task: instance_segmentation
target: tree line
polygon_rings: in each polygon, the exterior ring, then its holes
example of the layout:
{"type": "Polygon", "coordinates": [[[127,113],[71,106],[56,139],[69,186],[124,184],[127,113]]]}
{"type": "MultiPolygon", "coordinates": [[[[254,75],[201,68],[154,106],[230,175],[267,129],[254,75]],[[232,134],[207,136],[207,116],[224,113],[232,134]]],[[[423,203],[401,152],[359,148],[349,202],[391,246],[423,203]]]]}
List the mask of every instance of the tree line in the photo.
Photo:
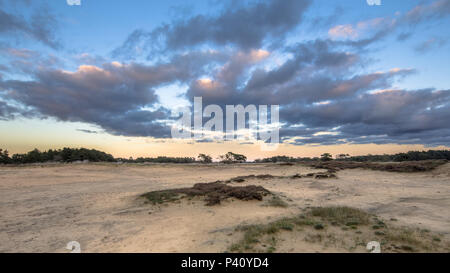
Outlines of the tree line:
{"type": "Polygon", "coordinates": [[[411,151],[404,153],[399,153],[391,155],[386,154],[382,155],[353,156],[345,155],[338,156],[337,160],[350,161],[364,162],[368,161],[377,162],[395,162],[410,161],[433,160],[450,160],[450,150],[430,150],[426,151],[411,151]]]}
{"type": "MultiPolygon", "coordinates": [[[[213,163],[213,158],[209,155],[200,153],[197,158],[191,157],[173,157],[159,156],[155,158],[149,157],[139,157],[135,159],[131,158],[127,159],[122,158],[118,158],[117,161],[129,163],[213,163]]],[[[243,163],[247,161],[247,157],[245,155],[229,152],[225,154],[218,157],[219,162],[224,163],[243,163]]]]}
{"type": "MultiPolygon", "coordinates": [[[[131,158],[115,158],[110,154],[93,149],[79,148],[64,148],[57,150],[50,150],[41,152],[37,148],[25,154],[14,154],[10,156],[7,150],[0,149],[0,164],[20,164],[33,163],[56,162],[74,162],[78,161],[101,162],[147,163],[213,163],[212,156],[205,154],[199,154],[197,158],[193,157],[168,157],[164,156],[152,157],[139,157],[135,159],[131,158]]],[[[430,150],[428,151],[412,151],[404,153],[377,155],[353,156],[346,154],[340,154],[336,155],[334,160],[330,153],[325,153],[318,157],[300,157],[276,156],[260,159],[255,159],[255,163],[303,162],[314,161],[328,161],[332,160],[345,161],[370,162],[398,162],[405,161],[436,160],[441,159],[450,160],[450,150],[430,150]]],[[[245,155],[229,152],[218,157],[219,162],[228,164],[233,163],[243,163],[248,161],[245,155]]]]}
{"type": "Polygon", "coordinates": [[[64,149],[54,150],[50,149],[50,150],[42,152],[37,149],[35,149],[27,153],[21,154],[14,154],[10,157],[7,150],[0,149],[0,164],[21,164],[32,163],[55,162],[66,162],[83,161],[87,160],[91,162],[112,162],[116,161],[114,157],[110,154],[100,151],[94,149],[78,148],[62,148],[64,149]]]}
{"type": "Polygon", "coordinates": [[[438,160],[442,159],[446,160],[450,160],[450,150],[429,150],[427,151],[411,151],[404,153],[376,155],[352,156],[348,154],[340,154],[336,155],[334,160],[330,153],[325,153],[320,156],[322,157],[299,157],[277,156],[255,160],[255,162],[260,163],[294,162],[322,161],[336,160],[341,161],[371,162],[396,162],[409,161],[432,160],[438,160]]]}
{"type": "MultiPolygon", "coordinates": [[[[212,163],[213,161],[211,156],[204,154],[199,154],[198,158],[190,157],[169,157],[165,156],[151,157],[139,157],[135,159],[131,158],[115,158],[110,154],[93,149],[79,148],[64,148],[57,150],[50,150],[41,152],[37,148],[25,154],[15,154],[11,156],[7,150],[0,149],[0,164],[22,164],[33,163],[56,162],[75,162],[79,161],[100,162],[112,162],[135,163],[212,163]]],[[[219,156],[219,161],[223,163],[242,163],[247,161],[247,157],[244,155],[228,152],[227,154],[219,156]]]]}

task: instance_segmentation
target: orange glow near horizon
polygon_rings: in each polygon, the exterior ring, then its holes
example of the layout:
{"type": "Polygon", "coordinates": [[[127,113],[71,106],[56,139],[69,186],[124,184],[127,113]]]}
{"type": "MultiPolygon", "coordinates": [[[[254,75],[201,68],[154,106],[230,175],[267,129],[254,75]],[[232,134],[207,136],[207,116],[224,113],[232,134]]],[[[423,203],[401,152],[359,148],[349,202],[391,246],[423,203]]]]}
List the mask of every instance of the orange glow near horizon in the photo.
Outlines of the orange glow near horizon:
{"type": "Polygon", "coordinates": [[[220,155],[230,151],[244,154],[251,160],[279,155],[283,155],[295,157],[315,157],[327,152],[334,155],[343,153],[353,155],[382,154],[391,154],[413,150],[450,149],[446,146],[432,147],[425,147],[424,145],[372,144],[313,145],[298,146],[290,144],[280,144],[276,151],[262,151],[259,144],[241,144],[237,141],[217,143],[197,143],[191,140],[157,139],[146,137],[134,137],[116,136],[102,132],[96,127],[87,127],[98,132],[96,133],[86,133],[79,130],[79,128],[85,128],[89,125],[81,123],[55,122],[54,120],[32,120],[24,119],[17,122],[0,121],[0,148],[9,150],[10,154],[27,152],[35,148],[40,150],[57,149],[65,147],[77,148],[82,147],[100,150],[111,154],[116,157],[128,158],[165,156],[184,157],[195,157],[200,153],[210,154],[215,159],[220,155]]]}

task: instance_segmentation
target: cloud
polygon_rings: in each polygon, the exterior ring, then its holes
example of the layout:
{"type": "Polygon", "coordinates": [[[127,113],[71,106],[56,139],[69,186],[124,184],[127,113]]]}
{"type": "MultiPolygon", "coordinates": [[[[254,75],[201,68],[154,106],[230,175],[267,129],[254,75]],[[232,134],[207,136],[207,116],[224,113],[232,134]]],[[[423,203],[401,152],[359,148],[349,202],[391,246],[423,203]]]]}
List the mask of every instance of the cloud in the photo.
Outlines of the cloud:
{"type": "Polygon", "coordinates": [[[251,64],[241,56],[239,69],[233,68],[239,73],[231,74],[224,73],[231,64],[226,65],[215,75],[206,82],[198,81],[192,83],[186,95],[191,102],[195,96],[202,96],[205,104],[216,104],[220,105],[231,104],[278,104],[283,105],[294,101],[298,102],[311,103],[332,99],[340,99],[352,96],[365,91],[380,88],[387,88],[394,79],[400,78],[415,72],[410,69],[396,69],[386,72],[379,72],[363,75],[346,76],[353,73],[352,68],[358,66],[361,60],[357,54],[336,50],[333,46],[333,42],[320,40],[312,42],[301,43],[291,48],[289,52],[294,56],[278,67],[271,70],[255,69],[246,81],[238,80],[251,64]],[[224,74],[229,75],[224,78],[224,74]]]}
{"type": "Polygon", "coordinates": [[[354,39],[358,37],[359,35],[356,29],[354,29],[352,25],[348,24],[344,25],[338,25],[331,28],[328,33],[330,37],[335,39],[344,38],[349,38],[354,39]]]}
{"type": "Polygon", "coordinates": [[[405,41],[409,39],[412,35],[412,32],[403,32],[401,33],[397,36],[397,40],[400,41],[405,41]]]}
{"type": "Polygon", "coordinates": [[[251,67],[267,58],[271,54],[267,51],[259,49],[257,50],[251,50],[246,52],[242,51],[238,51],[233,54],[226,63],[221,66],[212,77],[214,79],[208,78],[200,79],[192,82],[189,89],[186,94],[188,98],[192,100],[196,96],[203,96],[205,104],[213,103],[217,103],[221,104],[229,101],[225,98],[231,98],[237,87],[241,82],[246,71],[251,67]]]}
{"type": "Polygon", "coordinates": [[[0,7],[0,33],[3,35],[13,37],[19,41],[29,39],[38,41],[54,49],[58,49],[62,47],[56,36],[56,31],[58,26],[58,22],[53,14],[49,10],[48,8],[42,7],[34,10],[29,18],[25,18],[20,15],[7,12],[0,7]]]}
{"type": "Polygon", "coordinates": [[[437,90],[427,89],[410,91],[404,90],[393,90],[389,92],[369,93],[339,101],[335,101],[328,104],[314,105],[294,104],[282,109],[280,116],[288,117],[287,123],[292,124],[301,123],[308,128],[338,128],[338,135],[321,135],[318,139],[310,134],[302,134],[310,138],[306,140],[300,140],[296,143],[321,143],[326,139],[330,141],[344,140],[351,143],[406,143],[409,139],[411,143],[418,143],[436,145],[444,144],[448,145],[450,143],[438,141],[444,139],[450,140],[445,134],[448,130],[446,125],[450,120],[450,90],[437,90]]]}
{"type": "Polygon", "coordinates": [[[420,53],[425,53],[433,49],[437,49],[443,46],[447,43],[447,39],[439,38],[435,37],[433,38],[432,38],[422,42],[419,44],[414,48],[415,50],[416,51],[420,53]]]}
{"type": "Polygon", "coordinates": [[[379,17],[372,19],[368,20],[360,21],[354,24],[337,25],[329,29],[328,34],[331,39],[336,40],[349,40],[349,44],[355,46],[365,46],[375,41],[376,41],[390,33],[396,27],[398,23],[396,19],[392,19],[388,18],[379,17]]]}
{"type": "Polygon", "coordinates": [[[428,4],[416,6],[403,15],[397,14],[395,18],[383,17],[360,21],[356,23],[352,24],[335,25],[329,29],[328,34],[331,39],[344,41],[346,44],[357,47],[364,47],[378,41],[399,29],[403,28],[402,32],[397,36],[397,40],[404,41],[413,35],[413,30],[415,26],[421,23],[427,23],[444,18],[450,15],[450,0],[438,0],[428,4]]]}
{"type": "Polygon", "coordinates": [[[90,134],[98,134],[99,132],[93,130],[83,129],[75,129],[78,131],[90,134]]]}
{"type": "Polygon", "coordinates": [[[419,5],[415,7],[406,13],[403,19],[405,22],[410,23],[417,24],[424,21],[429,21],[435,19],[440,19],[450,15],[450,0],[439,0],[431,3],[427,5],[419,5]]]}
{"type": "Polygon", "coordinates": [[[59,58],[52,54],[42,54],[37,51],[24,48],[16,48],[10,47],[4,46],[6,47],[0,47],[0,53],[7,58],[8,62],[8,74],[27,74],[31,73],[35,70],[43,67],[48,69],[62,66],[63,62],[59,58]]]}
{"type": "Polygon", "coordinates": [[[14,118],[17,114],[21,112],[20,110],[12,106],[1,100],[0,101],[0,120],[10,120],[14,118]]]}
{"type": "Polygon", "coordinates": [[[197,15],[186,19],[173,22],[169,24],[165,24],[151,31],[146,31],[139,28],[130,34],[122,46],[116,49],[113,53],[114,56],[123,55],[129,56],[130,52],[148,51],[149,49],[170,50],[184,49],[197,46],[203,44],[212,44],[217,46],[234,45],[242,49],[252,49],[261,48],[264,41],[268,38],[275,39],[282,39],[288,32],[296,27],[302,21],[302,15],[310,4],[310,0],[273,0],[269,1],[261,1],[247,5],[239,5],[236,7],[229,6],[223,9],[217,16],[201,15],[197,15]]]}
{"type": "MultiPolygon", "coordinates": [[[[363,54],[371,51],[367,46],[384,38],[398,30],[397,39],[404,40],[413,34],[414,25],[442,18],[448,14],[446,10],[449,1],[440,1],[418,6],[403,15],[397,13],[394,18],[380,17],[349,24],[332,25],[321,18],[322,26],[327,25],[328,37],[308,40],[301,37],[294,42],[284,43],[284,38],[302,24],[304,13],[311,1],[299,0],[275,0],[242,3],[236,1],[226,6],[214,15],[186,15],[152,30],[136,29],[114,53],[121,56],[140,54],[156,54],[151,64],[131,62],[83,53],[75,57],[75,63],[79,64],[77,69],[63,70],[60,61],[28,49],[2,44],[0,51],[12,60],[6,69],[0,66],[2,73],[23,72],[27,80],[0,79],[0,118],[12,119],[17,115],[50,116],[65,121],[79,121],[96,125],[106,132],[117,135],[132,136],[170,137],[170,123],[174,118],[169,110],[163,106],[157,95],[168,91],[163,88],[172,85],[187,87],[182,99],[192,102],[194,97],[201,96],[204,104],[230,105],[280,105],[281,140],[295,145],[356,143],[419,143],[429,145],[450,145],[449,129],[450,119],[450,90],[407,90],[396,88],[396,83],[415,73],[416,69],[396,68],[373,72],[367,64],[373,61],[363,54]],[[28,111],[21,111],[16,105],[24,106],[28,111]]],[[[30,30],[31,20],[12,15],[1,19],[13,27],[13,32],[22,33],[30,30]]],[[[444,42],[436,37],[417,45],[416,50],[421,52],[442,46],[444,42]]],[[[35,39],[45,42],[44,36],[34,35],[35,39]]],[[[91,130],[77,129],[86,133],[97,133],[91,130]]],[[[203,139],[196,142],[208,142],[212,139],[203,139]]]]}
{"type": "Polygon", "coordinates": [[[35,115],[50,116],[65,121],[80,121],[98,125],[108,132],[116,135],[166,137],[170,137],[170,129],[164,121],[170,118],[170,110],[158,106],[158,98],[155,93],[154,89],[159,86],[176,81],[181,82],[189,81],[203,74],[212,60],[223,58],[223,54],[214,52],[194,52],[189,54],[179,55],[172,58],[170,62],[156,64],[152,66],[130,63],[132,64],[107,63],[101,67],[89,65],[82,65],[75,71],[68,71],[57,69],[48,69],[42,68],[34,70],[31,81],[9,80],[0,82],[0,88],[4,93],[6,98],[35,109],[35,115]]]}
{"type": "Polygon", "coordinates": [[[280,118],[284,125],[280,133],[285,142],[300,145],[317,143],[326,144],[357,143],[397,143],[419,143],[433,145],[450,144],[449,142],[439,142],[450,138],[443,137],[445,124],[450,122],[450,90],[397,90],[392,88],[393,83],[415,73],[414,69],[393,68],[389,70],[356,75],[354,69],[364,63],[364,59],[360,55],[342,50],[333,40],[318,40],[294,45],[287,50],[293,55],[282,64],[269,70],[263,69],[254,69],[247,80],[238,80],[253,64],[243,61],[237,73],[225,78],[222,73],[229,65],[224,65],[220,70],[209,78],[195,81],[191,85],[186,95],[191,101],[194,96],[202,96],[204,103],[222,105],[280,104],[280,118]],[[406,134],[414,139],[406,139],[406,134]],[[432,136],[430,132],[434,132],[437,136],[432,136]]]}

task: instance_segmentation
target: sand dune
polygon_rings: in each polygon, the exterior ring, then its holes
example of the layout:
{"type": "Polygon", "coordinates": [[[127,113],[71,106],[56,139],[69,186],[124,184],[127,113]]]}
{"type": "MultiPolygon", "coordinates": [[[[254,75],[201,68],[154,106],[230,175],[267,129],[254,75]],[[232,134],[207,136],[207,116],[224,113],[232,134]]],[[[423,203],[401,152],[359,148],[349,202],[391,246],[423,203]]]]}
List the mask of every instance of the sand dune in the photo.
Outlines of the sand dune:
{"type": "MultiPolygon", "coordinates": [[[[79,241],[82,252],[223,252],[228,250],[230,245],[239,241],[241,234],[236,227],[248,224],[265,223],[284,217],[291,217],[303,211],[308,207],[347,206],[360,209],[377,215],[383,219],[395,219],[394,225],[420,228],[441,236],[443,245],[450,239],[450,164],[443,165],[430,172],[418,173],[395,173],[357,169],[339,171],[336,179],[316,179],[312,178],[290,179],[281,177],[324,171],[299,165],[283,166],[272,164],[208,165],[176,165],[164,164],[142,165],[92,164],[58,164],[48,166],[0,167],[0,252],[68,252],[65,245],[70,241],[79,241]],[[244,201],[228,199],[216,206],[206,206],[200,197],[182,199],[173,203],[158,205],[144,204],[138,195],[150,191],[184,187],[190,187],[196,183],[230,179],[234,177],[252,174],[269,174],[280,177],[266,179],[248,178],[244,182],[231,184],[263,186],[286,202],[289,207],[278,207],[268,206],[269,196],[262,201],[244,201]]],[[[285,252],[312,252],[319,251],[334,252],[363,251],[363,246],[355,249],[340,246],[339,242],[329,245],[306,240],[301,233],[284,233],[280,234],[280,244],[276,251],[285,252]]]]}

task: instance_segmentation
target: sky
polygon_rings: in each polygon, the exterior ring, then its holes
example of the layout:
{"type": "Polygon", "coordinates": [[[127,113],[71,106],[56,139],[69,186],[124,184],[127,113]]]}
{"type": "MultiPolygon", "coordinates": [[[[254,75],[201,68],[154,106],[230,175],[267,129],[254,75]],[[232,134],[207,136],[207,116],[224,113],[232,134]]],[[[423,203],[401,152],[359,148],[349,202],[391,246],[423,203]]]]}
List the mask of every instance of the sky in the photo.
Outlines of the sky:
{"type": "Polygon", "coordinates": [[[450,0],[381,0],[380,5],[371,5],[365,0],[310,0],[224,1],[212,0],[156,1],[80,0],[78,6],[67,0],[0,0],[0,147],[13,153],[66,147],[82,147],[99,149],[120,157],[157,156],[194,156],[203,152],[215,156],[230,151],[244,153],[251,159],[277,155],[302,156],[317,156],[325,152],[359,155],[393,153],[411,150],[444,149],[450,147],[450,27],[450,0]],[[280,143],[275,151],[262,151],[259,139],[226,141],[208,138],[188,140],[172,138],[171,127],[179,115],[179,106],[192,108],[194,97],[202,97],[204,105],[216,104],[224,109],[226,105],[279,105],[280,143]]]}

